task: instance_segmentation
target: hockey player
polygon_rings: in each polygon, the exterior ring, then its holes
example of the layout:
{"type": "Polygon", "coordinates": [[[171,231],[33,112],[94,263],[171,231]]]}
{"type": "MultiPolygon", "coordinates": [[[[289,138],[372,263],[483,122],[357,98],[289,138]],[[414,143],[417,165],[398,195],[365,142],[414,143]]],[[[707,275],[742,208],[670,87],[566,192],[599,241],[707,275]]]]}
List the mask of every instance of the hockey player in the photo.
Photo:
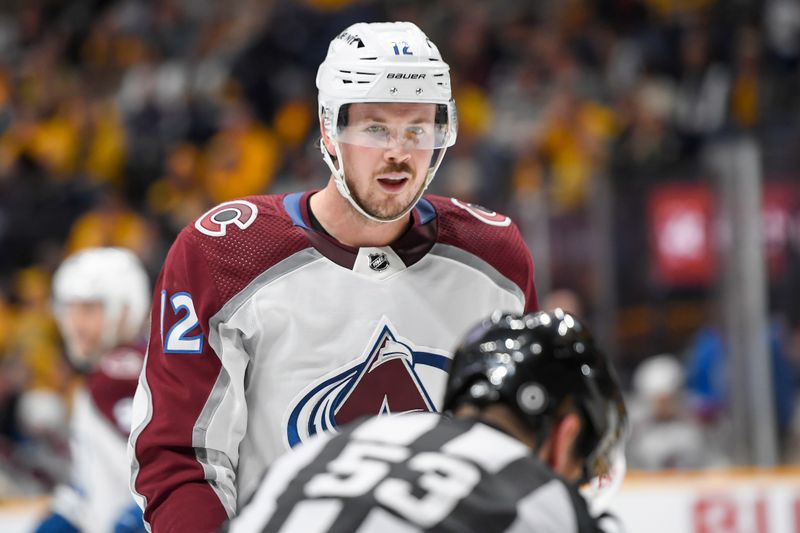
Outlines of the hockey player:
{"type": "Polygon", "coordinates": [[[132,488],[143,507],[145,519],[156,533],[216,530],[255,490],[263,472],[276,456],[312,435],[369,414],[440,410],[451,349],[464,330],[494,309],[520,312],[537,308],[532,259],[515,225],[507,217],[449,198],[423,196],[448,146],[455,142],[457,123],[447,67],[434,44],[412,23],[354,24],[333,40],[317,74],[322,156],[332,172],[326,188],[280,196],[257,196],[219,204],[184,230],[171,248],[158,281],[147,362],[134,404],[132,488]]]}
{"type": "Polygon", "coordinates": [[[337,436],[320,435],[275,461],[253,499],[224,530],[233,533],[343,533],[480,532],[549,533],[590,532],[601,531],[578,490],[578,484],[607,474],[616,457],[621,457],[627,417],[612,366],[594,344],[588,330],[574,317],[558,309],[552,313],[540,312],[522,315],[497,314],[469,333],[454,356],[444,406],[454,417],[418,413],[368,418],[349,426],[337,436]]]}
{"type": "Polygon", "coordinates": [[[36,531],[40,533],[115,533],[144,531],[142,519],[129,490],[129,474],[126,442],[130,432],[132,403],[143,361],[144,331],[151,295],[148,277],[136,256],[130,251],[120,248],[94,248],[78,252],[65,260],[55,273],[53,281],[53,310],[72,366],[85,375],[84,383],[74,393],[71,412],[70,435],[72,478],[70,486],[57,486],[52,502],[50,515],[41,522],[36,531]]]}

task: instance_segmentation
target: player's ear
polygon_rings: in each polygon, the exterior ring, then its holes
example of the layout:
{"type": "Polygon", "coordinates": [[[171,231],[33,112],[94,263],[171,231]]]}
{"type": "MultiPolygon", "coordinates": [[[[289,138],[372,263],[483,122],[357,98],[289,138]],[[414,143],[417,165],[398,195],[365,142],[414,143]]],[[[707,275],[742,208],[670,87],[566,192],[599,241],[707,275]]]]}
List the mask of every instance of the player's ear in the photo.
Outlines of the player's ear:
{"type": "Polygon", "coordinates": [[[320,120],[320,132],[324,145],[326,149],[333,158],[337,157],[336,156],[336,152],[329,136],[327,133],[326,129],[322,120],[320,120]]]}

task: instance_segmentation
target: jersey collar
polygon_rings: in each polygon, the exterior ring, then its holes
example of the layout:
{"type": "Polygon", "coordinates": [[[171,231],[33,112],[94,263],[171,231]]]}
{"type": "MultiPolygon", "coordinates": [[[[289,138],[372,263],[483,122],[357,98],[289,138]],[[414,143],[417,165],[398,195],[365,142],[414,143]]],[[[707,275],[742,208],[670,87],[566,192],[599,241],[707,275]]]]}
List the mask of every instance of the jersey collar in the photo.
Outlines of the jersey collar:
{"type": "MultiPolygon", "coordinates": [[[[330,260],[348,269],[353,269],[360,252],[362,256],[367,248],[363,249],[346,245],[327,234],[313,228],[308,207],[308,198],[319,190],[312,190],[285,195],[283,201],[284,209],[296,227],[301,228],[306,234],[313,247],[330,260]]],[[[413,221],[409,229],[394,242],[388,248],[401,259],[406,268],[423,258],[436,242],[437,230],[437,214],[432,204],[423,197],[411,212],[413,221]]]]}

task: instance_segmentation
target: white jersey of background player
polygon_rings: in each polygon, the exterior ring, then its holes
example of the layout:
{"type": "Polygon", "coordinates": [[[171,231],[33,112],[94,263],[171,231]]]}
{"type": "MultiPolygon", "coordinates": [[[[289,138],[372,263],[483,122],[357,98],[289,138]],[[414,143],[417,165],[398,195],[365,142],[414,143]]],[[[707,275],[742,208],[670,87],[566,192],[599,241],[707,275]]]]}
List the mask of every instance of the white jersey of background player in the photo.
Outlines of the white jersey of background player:
{"type": "Polygon", "coordinates": [[[126,444],[130,430],[132,401],[143,360],[143,328],[148,314],[151,291],[147,274],[134,254],[122,248],[94,248],[78,252],[65,260],[55,273],[53,281],[53,310],[72,365],[85,375],[85,382],[75,391],[72,401],[70,432],[72,478],[70,486],[60,486],[55,491],[50,514],[36,530],[43,533],[81,531],[88,533],[103,533],[142,530],[142,521],[132,512],[136,508],[129,490],[129,467],[126,444]]]}
{"type": "Polygon", "coordinates": [[[416,411],[440,411],[451,348],[467,328],[495,309],[520,312],[537,308],[532,259],[516,227],[507,217],[449,198],[423,195],[448,147],[455,143],[457,122],[447,66],[433,43],[412,23],[353,24],[334,39],[317,75],[320,107],[321,151],[332,175],[325,189],[278,196],[255,196],[218,205],[184,230],[171,248],[157,283],[148,356],[134,403],[132,489],[143,506],[145,519],[156,532],[214,531],[254,491],[264,470],[277,455],[317,432],[329,431],[362,415],[416,411]]]}

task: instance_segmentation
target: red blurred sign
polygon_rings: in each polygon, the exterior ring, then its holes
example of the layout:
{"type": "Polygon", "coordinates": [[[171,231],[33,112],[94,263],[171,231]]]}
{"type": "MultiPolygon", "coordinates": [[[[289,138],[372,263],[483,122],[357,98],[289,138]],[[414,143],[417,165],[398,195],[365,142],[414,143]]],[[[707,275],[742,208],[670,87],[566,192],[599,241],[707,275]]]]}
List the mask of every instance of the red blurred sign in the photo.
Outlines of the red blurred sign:
{"type": "Polygon", "coordinates": [[[687,184],[681,183],[661,186],[653,189],[650,196],[648,213],[651,236],[653,265],[658,279],[663,283],[674,286],[695,286],[708,284],[716,275],[717,267],[715,247],[712,231],[714,216],[714,206],[713,197],[708,187],[703,184],[687,184]]]}
{"type": "MultiPolygon", "coordinates": [[[[719,249],[713,231],[716,209],[712,189],[706,184],[693,184],[677,183],[653,188],[650,196],[648,213],[652,247],[652,263],[657,277],[663,284],[681,287],[707,285],[717,273],[717,256],[719,249]]],[[[800,227],[800,188],[797,184],[785,181],[765,182],[763,191],[762,214],[762,228],[768,272],[771,280],[776,281],[786,273],[788,252],[792,240],[793,225],[800,227]]]]}
{"type": "Polygon", "coordinates": [[[797,217],[800,206],[800,193],[796,184],[785,182],[772,182],[764,184],[762,216],[768,271],[771,279],[780,278],[785,272],[787,260],[787,252],[791,240],[793,220],[797,217]]]}

